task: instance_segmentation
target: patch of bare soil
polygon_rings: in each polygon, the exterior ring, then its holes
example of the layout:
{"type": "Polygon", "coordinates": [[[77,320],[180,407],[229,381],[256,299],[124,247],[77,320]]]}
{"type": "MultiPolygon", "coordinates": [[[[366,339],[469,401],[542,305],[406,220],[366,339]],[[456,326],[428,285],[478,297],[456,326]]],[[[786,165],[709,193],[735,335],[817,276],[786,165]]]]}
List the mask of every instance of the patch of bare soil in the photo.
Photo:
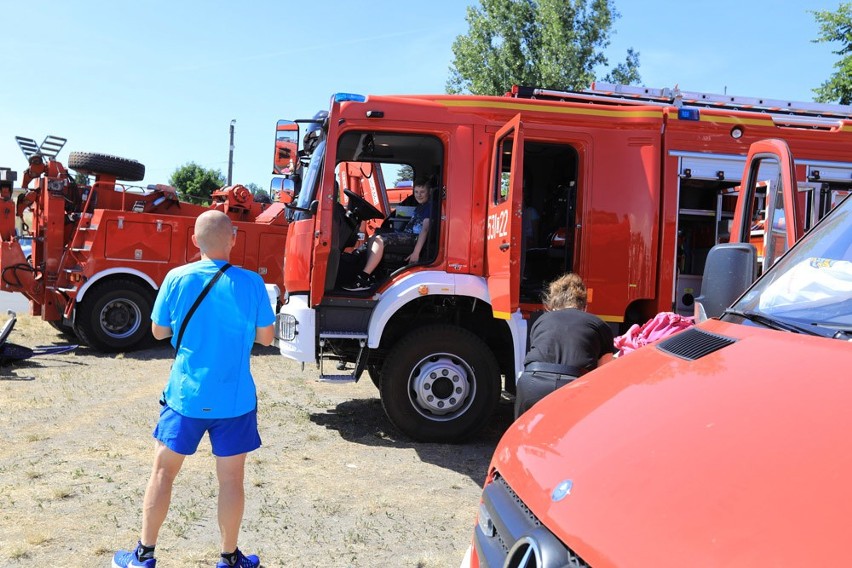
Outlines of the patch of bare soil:
{"type": "MultiPolygon", "coordinates": [[[[424,444],[408,440],[387,421],[372,382],[365,376],[358,384],[336,385],[316,382],[317,369],[288,362],[274,348],[257,348],[251,364],[259,394],[259,417],[263,447],[249,455],[246,478],[247,504],[239,546],[248,553],[258,553],[265,567],[370,567],[389,566],[433,568],[457,567],[469,542],[488,461],[499,437],[511,421],[511,403],[505,400],[489,426],[478,438],[463,445],[424,444]]],[[[152,431],[159,412],[157,400],[171,364],[172,348],[167,345],[124,355],[104,355],[82,347],[68,354],[39,356],[0,368],[0,432],[0,561],[6,566],[109,566],[114,550],[135,545],[141,522],[141,503],[153,453],[152,431]]],[[[158,566],[213,566],[219,555],[214,462],[206,439],[196,454],[188,458],[175,486],[171,508],[158,543],[158,566]]],[[[35,317],[21,316],[8,341],[31,347],[72,341],[35,317]]]]}

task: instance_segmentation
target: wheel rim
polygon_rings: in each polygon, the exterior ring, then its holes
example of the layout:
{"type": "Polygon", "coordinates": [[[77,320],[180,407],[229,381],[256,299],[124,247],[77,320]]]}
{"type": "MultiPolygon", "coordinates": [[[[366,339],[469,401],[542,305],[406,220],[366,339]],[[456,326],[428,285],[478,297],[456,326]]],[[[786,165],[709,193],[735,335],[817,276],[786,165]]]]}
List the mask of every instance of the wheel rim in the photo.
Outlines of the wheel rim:
{"type": "Polygon", "coordinates": [[[413,406],[421,415],[430,420],[447,421],[457,418],[468,410],[476,392],[476,385],[473,370],[465,361],[451,354],[446,353],[430,354],[422,359],[413,368],[408,380],[409,397],[413,406]]]}
{"type": "Polygon", "coordinates": [[[109,302],[105,304],[100,313],[99,319],[101,328],[106,335],[116,339],[123,339],[131,336],[139,329],[142,318],[142,314],[140,308],[135,303],[122,299],[117,299],[109,302]]]}

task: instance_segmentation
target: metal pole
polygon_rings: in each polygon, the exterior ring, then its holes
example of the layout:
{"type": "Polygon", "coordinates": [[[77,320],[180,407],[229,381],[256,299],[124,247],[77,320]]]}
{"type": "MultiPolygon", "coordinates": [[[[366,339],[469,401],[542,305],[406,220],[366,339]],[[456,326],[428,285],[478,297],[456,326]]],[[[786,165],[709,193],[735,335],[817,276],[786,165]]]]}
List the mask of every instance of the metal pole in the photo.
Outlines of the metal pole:
{"type": "Polygon", "coordinates": [[[233,155],[234,149],[234,129],[236,120],[232,119],[230,122],[230,133],[229,156],[228,165],[227,182],[227,186],[232,186],[233,155]]]}

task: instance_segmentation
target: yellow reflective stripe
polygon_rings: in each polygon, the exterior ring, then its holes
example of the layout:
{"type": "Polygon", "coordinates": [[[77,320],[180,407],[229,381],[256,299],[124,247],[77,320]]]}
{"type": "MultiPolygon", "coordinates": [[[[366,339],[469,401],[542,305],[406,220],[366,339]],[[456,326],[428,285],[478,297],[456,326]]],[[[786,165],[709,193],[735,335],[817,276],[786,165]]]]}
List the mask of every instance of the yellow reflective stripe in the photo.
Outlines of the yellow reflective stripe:
{"type": "MultiPolygon", "coordinates": [[[[640,111],[610,110],[601,109],[594,107],[584,108],[551,106],[546,105],[510,102],[484,102],[480,100],[453,100],[439,99],[434,101],[448,107],[461,107],[494,108],[522,111],[595,116],[639,118],[661,118],[663,113],[663,106],[659,109],[648,109],[640,111]]],[[[626,107],[617,107],[621,109],[626,107]]]]}
{"type": "Polygon", "coordinates": [[[624,322],[624,317],[622,316],[606,315],[594,314],[605,322],[622,323],[624,322]]]}

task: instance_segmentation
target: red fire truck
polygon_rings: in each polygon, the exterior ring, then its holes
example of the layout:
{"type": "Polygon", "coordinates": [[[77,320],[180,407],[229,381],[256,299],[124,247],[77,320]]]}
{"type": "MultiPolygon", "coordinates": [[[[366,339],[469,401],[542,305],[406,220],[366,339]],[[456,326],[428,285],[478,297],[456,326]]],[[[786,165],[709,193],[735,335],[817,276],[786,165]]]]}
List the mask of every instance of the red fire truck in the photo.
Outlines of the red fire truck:
{"type": "MultiPolygon", "coordinates": [[[[283,255],[286,233],[285,203],[291,194],[282,191],[280,201],[270,204],[255,202],[250,191],[240,184],[214,191],[209,208],[178,200],[173,188],[160,185],[145,189],[123,186],[117,180],[138,181],[144,177],[144,165],[136,161],[103,154],[71,152],[68,163],[70,169],[95,177],[91,186],[78,184],[56,157],[64,142],[38,146],[34,141],[19,137],[19,144],[29,162],[21,183],[23,191],[16,201],[0,199],[0,290],[23,293],[30,301],[31,311],[62,331],[76,334],[83,343],[102,351],[127,351],[150,342],[150,313],[157,289],[170,268],[198,259],[200,254],[190,239],[197,215],[213,207],[229,214],[239,232],[230,262],[261,273],[268,286],[283,288],[283,255]],[[32,238],[31,259],[25,258],[17,234],[32,238]]],[[[10,190],[17,175],[6,167],[2,179],[10,190]]]]}
{"type": "MultiPolygon", "coordinates": [[[[466,438],[486,423],[504,390],[512,392],[526,351],[529,319],[542,309],[540,294],[547,282],[567,270],[581,274],[588,287],[589,310],[621,330],[663,311],[692,311],[691,299],[699,293],[706,254],[714,244],[728,240],[740,180],[749,144],[763,138],[784,138],[797,157],[795,175],[803,212],[829,208],[833,189],[848,189],[852,178],[852,107],[597,84],[587,91],[565,92],[516,87],[504,97],[433,95],[391,96],[334,95],[328,114],[320,118],[287,240],[284,304],[278,316],[277,343],[283,356],[305,363],[319,363],[321,379],[357,380],[366,369],[379,389],[386,415],[404,433],[419,440],[444,441],[466,438]],[[358,246],[378,224],[393,224],[394,212],[385,195],[349,191],[382,168],[402,165],[435,180],[430,234],[419,263],[408,265],[402,255],[386,254],[377,272],[379,287],[361,294],[342,289],[365,261],[358,246]],[[346,371],[326,372],[324,361],[346,371]],[[374,164],[374,168],[350,167],[351,163],[374,164]]],[[[775,180],[777,172],[766,171],[767,179],[775,180]]]]}

